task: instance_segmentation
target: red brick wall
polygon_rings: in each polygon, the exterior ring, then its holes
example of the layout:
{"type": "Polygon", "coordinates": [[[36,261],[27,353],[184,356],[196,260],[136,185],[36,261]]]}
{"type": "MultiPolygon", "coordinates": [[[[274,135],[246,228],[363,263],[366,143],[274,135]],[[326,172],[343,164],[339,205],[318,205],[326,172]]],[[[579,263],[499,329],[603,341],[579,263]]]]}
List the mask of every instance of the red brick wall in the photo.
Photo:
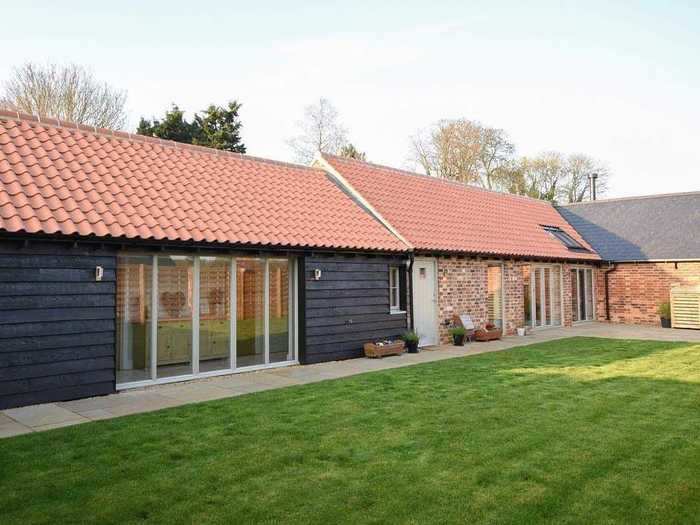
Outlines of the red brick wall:
{"type": "Polygon", "coordinates": [[[448,329],[444,321],[451,319],[454,314],[470,314],[476,326],[486,324],[488,315],[487,306],[487,262],[453,257],[440,257],[438,261],[438,320],[440,324],[439,331],[440,342],[445,343],[449,341],[448,329]]]}
{"type": "Polygon", "coordinates": [[[518,326],[523,326],[525,317],[524,312],[524,285],[522,264],[512,261],[504,261],[504,285],[505,307],[505,322],[506,334],[514,334],[518,326]]]}
{"type": "MultiPolygon", "coordinates": [[[[450,341],[448,329],[444,322],[456,314],[469,314],[477,326],[485,324],[488,319],[487,289],[488,283],[487,265],[499,262],[503,264],[505,307],[505,324],[506,334],[511,335],[515,333],[517,327],[524,326],[525,320],[524,306],[527,269],[534,262],[508,260],[500,261],[472,258],[438,257],[438,320],[440,324],[439,332],[440,342],[444,344],[450,341]]],[[[570,326],[572,321],[570,264],[562,264],[564,313],[563,322],[564,326],[570,326]]],[[[594,280],[597,272],[594,268],[594,280]]]]}
{"type": "Polygon", "coordinates": [[[572,265],[564,264],[566,265],[562,265],[563,277],[562,283],[563,287],[563,326],[571,326],[573,322],[572,291],[571,286],[571,271],[572,265]]]}
{"type": "MultiPolygon", "coordinates": [[[[660,325],[659,317],[656,311],[659,303],[669,301],[671,284],[700,284],[700,262],[656,263],[648,263],[618,263],[615,270],[609,274],[610,322],[649,325],[660,325]]],[[[604,268],[597,275],[597,311],[599,320],[605,320],[605,303],[604,268]]]]}

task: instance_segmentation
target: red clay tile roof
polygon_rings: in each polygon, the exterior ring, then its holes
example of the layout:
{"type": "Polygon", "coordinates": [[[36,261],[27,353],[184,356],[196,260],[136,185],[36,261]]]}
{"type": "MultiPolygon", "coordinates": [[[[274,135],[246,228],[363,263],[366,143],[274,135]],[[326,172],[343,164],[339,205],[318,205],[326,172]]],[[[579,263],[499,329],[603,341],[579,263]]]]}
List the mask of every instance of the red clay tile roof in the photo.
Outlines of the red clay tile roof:
{"type": "Polygon", "coordinates": [[[91,236],[274,246],[398,251],[407,249],[405,245],[343,192],[322,170],[270,161],[178,143],[73,125],[2,111],[0,115],[0,231],[91,236]]]}
{"type": "Polygon", "coordinates": [[[418,250],[445,252],[457,252],[543,258],[600,260],[597,254],[569,250],[558,240],[542,229],[542,225],[560,227],[586,248],[591,248],[562,217],[550,203],[526,197],[496,192],[360,161],[327,155],[322,155],[327,163],[353,186],[381,216],[418,250]]]}

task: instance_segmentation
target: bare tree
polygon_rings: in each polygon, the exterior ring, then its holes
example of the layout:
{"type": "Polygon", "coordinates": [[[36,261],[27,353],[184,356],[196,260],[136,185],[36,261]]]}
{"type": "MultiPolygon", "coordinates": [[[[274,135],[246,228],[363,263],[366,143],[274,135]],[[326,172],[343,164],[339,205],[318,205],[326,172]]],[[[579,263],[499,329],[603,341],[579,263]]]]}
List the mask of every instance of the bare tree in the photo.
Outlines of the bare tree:
{"type": "Polygon", "coordinates": [[[429,175],[473,184],[478,183],[479,131],[470,121],[462,120],[441,120],[428,130],[421,130],[412,138],[413,152],[413,158],[424,170],[429,175]]]}
{"type": "Polygon", "coordinates": [[[318,151],[331,154],[338,154],[343,147],[348,143],[346,130],[339,121],[339,113],[327,98],[320,98],[318,103],[306,106],[304,110],[304,118],[297,122],[298,135],[288,140],[288,144],[294,152],[295,158],[300,163],[309,164],[318,151]]]}
{"type": "Polygon", "coordinates": [[[564,183],[567,171],[566,162],[563,156],[557,152],[545,152],[533,158],[522,157],[519,162],[517,172],[520,179],[520,187],[518,193],[545,200],[556,201],[560,191],[560,185],[564,183]]]}
{"type": "Polygon", "coordinates": [[[508,137],[504,130],[488,127],[480,126],[480,140],[481,146],[479,150],[481,185],[489,189],[496,189],[502,187],[504,178],[511,168],[513,156],[515,152],[515,147],[508,137]]]}
{"type": "Polygon", "coordinates": [[[423,130],[411,138],[412,144],[412,157],[415,163],[421,166],[427,174],[442,178],[446,178],[493,189],[502,187],[505,174],[511,167],[515,148],[503,130],[485,126],[477,122],[464,119],[441,120],[428,130],[423,130]]]}
{"type": "Polygon", "coordinates": [[[0,105],[14,110],[97,127],[122,129],[126,122],[125,102],[127,97],[125,91],[116,90],[105,83],[99,82],[89,70],[74,64],[63,66],[52,64],[44,66],[27,63],[14,69],[13,75],[5,82],[3,92],[0,98],[0,105]]]}
{"type": "Polygon", "coordinates": [[[589,156],[582,154],[575,154],[568,156],[566,163],[567,172],[565,180],[560,189],[560,200],[567,203],[580,202],[590,198],[589,183],[589,175],[596,173],[598,176],[596,183],[596,188],[599,195],[605,194],[608,188],[609,171],[601,162],[589,156]]]}
{"type": "Polygon", "coordinates": [[[547,152],[533,157],[523,157],[518,160],[509,171],[505,171],[503,189],[508,192],[525,195],[554,202],[580,202],[589,197],[589,184],[588,175],[594,173],[599,175],[597,187],[602,194],[607,190],[608,170],[599,162],[586,155],[576,154],[567,157],[557,152],[547,152]]]}
{"type": "Polygon", "coordinates": [[[351,143],[347,143],[346,145],[342,146],[338,152],[339,156],[353,159],[357,160],[366,161],[366,153],[359,150],[351,143]]]}

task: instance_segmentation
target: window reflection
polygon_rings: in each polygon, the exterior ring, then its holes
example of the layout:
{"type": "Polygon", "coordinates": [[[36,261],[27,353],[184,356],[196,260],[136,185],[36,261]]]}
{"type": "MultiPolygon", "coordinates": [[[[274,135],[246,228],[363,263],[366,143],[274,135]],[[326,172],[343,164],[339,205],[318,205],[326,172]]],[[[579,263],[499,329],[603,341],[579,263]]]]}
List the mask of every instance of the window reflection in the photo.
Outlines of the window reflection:
{"type": "Polygon", "coordinates": [[[117,383],[122,384],[207,373],[294,360],[294,348],[292,316],[293,267],[291,259],[207,256],[167,255],[124,255],[118,257],[117,276],[117,383]],[[198,361],[193,363],[195,348],[198,348],[198,361]],[[231,363],[231,353],[235,346],[235,362],[231,363]],[[235,318],[235,333],[230,332],[235,318]],[[155,374],[151,364],[156,364],[155,374]]]}
{"type": "Polygon", "coordinates": [[[231,301],[231,259],[218,257],[200,257],[200,295],[199,340],[200,372],[206,372],[230,368],[231,319],[230,315],[231,301]]]}
{"type": "Polygon", "coordinates": [[[116,278],[117,366],[117,382],[122,383],[147,380],[151,380],[151,298],[152,276],[152,257],[127,256],[118,258],[116,278]]]}

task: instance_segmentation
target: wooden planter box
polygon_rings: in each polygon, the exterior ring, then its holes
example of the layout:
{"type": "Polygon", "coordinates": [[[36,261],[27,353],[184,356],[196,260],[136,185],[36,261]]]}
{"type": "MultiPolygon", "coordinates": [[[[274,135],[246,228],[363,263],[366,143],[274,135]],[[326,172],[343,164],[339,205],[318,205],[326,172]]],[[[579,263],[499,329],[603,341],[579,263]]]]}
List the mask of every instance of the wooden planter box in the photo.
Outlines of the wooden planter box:
{"type": "Polygon", "coordinates": [[[405,343],[402,341],[396,341],[396,342],[379,346],[373,342],[365,343],[364,348],[365,356],[369,358],[378,358],[393,355],[399,355],[405,352],[405,343]]]}
{"type": "Polygon", "coordinates": [[[474,333],[474,338],[476,341],[485,342],[494,340],[501,339],[502,335],[502,329],[496,329],[489,330],[483,329],[477,329],[474,333]]]}

